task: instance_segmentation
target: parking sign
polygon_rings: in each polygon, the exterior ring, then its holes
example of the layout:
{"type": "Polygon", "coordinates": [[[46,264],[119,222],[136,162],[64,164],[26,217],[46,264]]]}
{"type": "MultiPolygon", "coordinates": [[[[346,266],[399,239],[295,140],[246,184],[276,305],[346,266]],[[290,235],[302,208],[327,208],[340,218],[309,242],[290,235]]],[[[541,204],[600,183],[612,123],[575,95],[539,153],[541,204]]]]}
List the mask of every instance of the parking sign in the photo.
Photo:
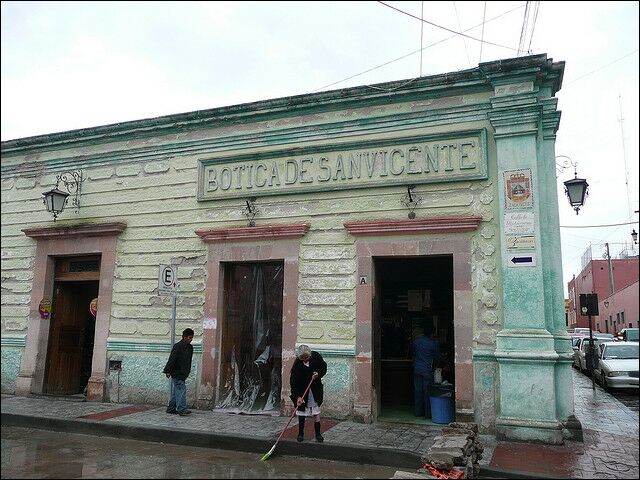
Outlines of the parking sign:
{"type": "Polygon", "coordinates": [[[159,271],[158,288],[158,295],[175,295],[176,291],[177,283],[177,266],[171,265],[160,265],[159,271]]]}

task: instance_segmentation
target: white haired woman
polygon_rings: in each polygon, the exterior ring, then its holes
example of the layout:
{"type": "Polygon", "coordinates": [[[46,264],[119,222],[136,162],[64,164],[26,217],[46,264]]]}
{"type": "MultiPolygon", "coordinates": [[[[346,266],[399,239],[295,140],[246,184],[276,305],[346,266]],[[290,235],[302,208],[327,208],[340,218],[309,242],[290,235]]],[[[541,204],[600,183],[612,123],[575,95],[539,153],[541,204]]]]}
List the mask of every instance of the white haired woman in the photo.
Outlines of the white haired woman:
{"type": "Polygon", "coordinates": [[[323,437],[320,428],[320,407],[323,402],[323,385],[321,379],[327,373],[327,366],[320,353],[313,351],[306,345],[299,345],[296,351],[296,359],[291,369],[290,375],[291,399],[298,408],[297,413],[299,421],[299,433],[297,439],[298,443],[304,441],[304,430],[305,420],[307,416],[314,416],[315,438],[317,442],[323,442],[323,437]],[[310,389],[303,398],[303,395],[313,377],[314,380],[310,389]]]}

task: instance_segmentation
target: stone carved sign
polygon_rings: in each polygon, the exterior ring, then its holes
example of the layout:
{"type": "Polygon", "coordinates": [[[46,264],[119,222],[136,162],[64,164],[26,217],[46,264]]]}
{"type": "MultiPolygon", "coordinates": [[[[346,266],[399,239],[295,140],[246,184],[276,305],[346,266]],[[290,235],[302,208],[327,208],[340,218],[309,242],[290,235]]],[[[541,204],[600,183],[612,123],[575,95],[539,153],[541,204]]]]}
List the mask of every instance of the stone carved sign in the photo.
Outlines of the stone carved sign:
{"type": "Polygon", "coordinates": [[[441,136],[421,137],[350,144],[338,149],[320,146],[250,155],[202,159],[199,163],[199,183],[198,200],[207,200],[306,192],[377,187],[375,186],[403,185],[481,179],[487,178],[486,130],[478,130],[441,136]]]}

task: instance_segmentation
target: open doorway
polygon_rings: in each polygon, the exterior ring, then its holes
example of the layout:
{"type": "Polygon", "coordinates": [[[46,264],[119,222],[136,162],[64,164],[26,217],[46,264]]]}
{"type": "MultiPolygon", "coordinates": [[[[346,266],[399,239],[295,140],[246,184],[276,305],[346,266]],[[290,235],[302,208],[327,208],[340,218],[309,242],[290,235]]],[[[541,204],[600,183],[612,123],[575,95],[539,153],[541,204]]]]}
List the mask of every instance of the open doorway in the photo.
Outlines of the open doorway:
{"type": "Polygon", "coordinates": [[[44,389],[45,393],[55,395],[71,395],[85,393],[91,373],[95,332],[95,311],[91,310],[92,301],[98,298],[99,290],[99,273],[100,257],[83,258],[72,257],[56,259],[53,301],[49,333],[44,389]]]}
{"type": "Polygon", "coordinates": [[[455,346],[453,316],[453,257],[449,255],[437,256],[401,258],[376,258],[374,263],[376,283],[374,310],[374,364],[377,389],[379,419],[411,422],[430,423],[422,417],[414,417],[414,387],[412,349],[412,333],[416,327],[433,326],[433,336],[440,344],[440,357],[436,364],[440,370],[443,387],[452,389],[455,384],[454,351],[455,346]]]}
{"type": "Polygon", "coordinates": [[[219,391],[217,409],[221,409],[249,413],[260,413],[279,414],[280,408],[282,358],[281,354],[282,338],[282,322],[284,267],[282,262],[259,263],[229,263],[224,265],[224,315],[221,332],[221,355],[219,391]]]}

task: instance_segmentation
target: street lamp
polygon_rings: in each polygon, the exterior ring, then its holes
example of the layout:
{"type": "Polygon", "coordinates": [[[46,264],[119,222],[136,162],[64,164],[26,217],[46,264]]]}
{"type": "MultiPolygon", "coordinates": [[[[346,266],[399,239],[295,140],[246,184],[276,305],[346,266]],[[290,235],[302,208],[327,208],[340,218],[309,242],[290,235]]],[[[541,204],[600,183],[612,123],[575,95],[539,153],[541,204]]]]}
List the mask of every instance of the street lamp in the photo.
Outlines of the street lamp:
{"type": "Polygon", "coordinates": [[[634,228],[631,233],[632,239],[634,243],[634,244],[638,244],[637,240],[638,238],[638,233],[637,233],[634,228]]]}
{"type": "Polygon", "coordinates": [[[573,162],[569,156],[559,155],[554,158],[564,158],[569,159],[561,164],[556,164],[557,169],[561,171],[570,166],[574,166],[574,179],[563,182],[565,186],[565,193],[567,196],[572,207],[578,215],[580,209],[584,204],[585,199],[588,194],[588,184],[586,179],[578,178],[577,175],[577,162],[573,162]]]}
{"type": "Polygon", "coordinates": [[[77,171],[65,172],[56,176],[56,186],[49,191],[43,193],[43,202],[48,212],[53,213],[54,223],[58,215],[64,210],[69,196],[73,195],[73,204],[77,213],[80,206],[80,201],[81,183],[84,181],[81,169],[77,171]],[[59,189],[60,183],[62,183],[67,192],[65,192],[59,189]]]}

